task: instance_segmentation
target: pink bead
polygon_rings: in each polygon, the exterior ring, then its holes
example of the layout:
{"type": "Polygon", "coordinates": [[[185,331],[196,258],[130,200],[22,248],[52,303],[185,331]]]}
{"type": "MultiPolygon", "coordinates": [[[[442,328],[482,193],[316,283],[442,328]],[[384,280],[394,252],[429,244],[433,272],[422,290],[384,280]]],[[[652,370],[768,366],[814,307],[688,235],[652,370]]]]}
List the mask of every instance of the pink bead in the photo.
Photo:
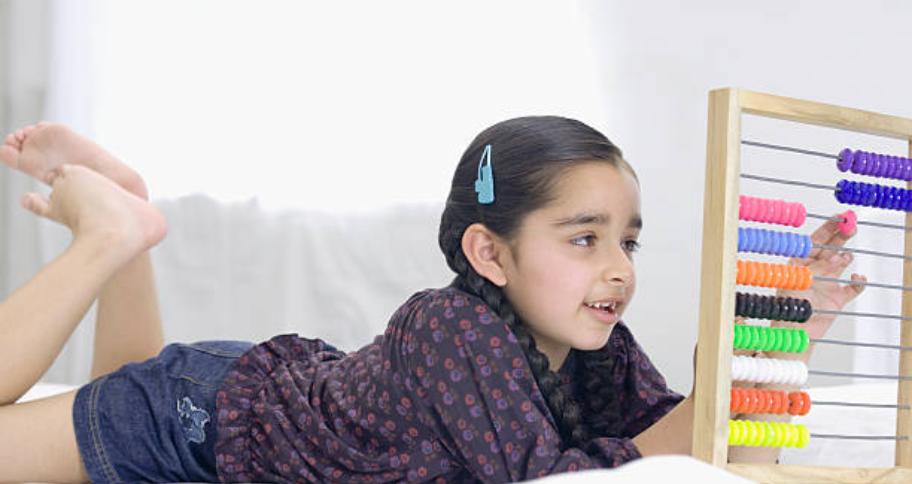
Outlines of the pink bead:
{"type": "Polygon", "coordinates": [[[841,233],[846,235],[850,235],[856,230],[857,220],[857,216],[851,209],[839,215],[846,220],[839,223],[839,228],[841,233]]]}
{"type": "Polygon", "coordinates": [[[806,209],[804,205],[799,203],[795,203],[796,211],[795,216],[791,222],[791,225],[795,227],[799,227],[803,225],[806,219],[806,209]]]}

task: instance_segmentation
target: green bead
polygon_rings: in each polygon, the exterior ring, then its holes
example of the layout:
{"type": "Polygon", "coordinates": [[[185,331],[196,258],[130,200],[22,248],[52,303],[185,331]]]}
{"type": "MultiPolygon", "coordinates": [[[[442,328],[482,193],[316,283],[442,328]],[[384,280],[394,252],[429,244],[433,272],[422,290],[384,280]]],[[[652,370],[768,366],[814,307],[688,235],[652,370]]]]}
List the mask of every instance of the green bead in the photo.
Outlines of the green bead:
{"type": "Polygon", "coordinates": [[[791,351],[792,343],[791,331],[786,328],[778,328],[781,332],[782,342],[781,342],[779,351],[783,352],[787,352],[791,351]]]}
{"type": "Polygon", "coordinates": [[[758,341],[756,347],[753,349],[766,350],[769,343],[769,337],[768,333],[764,329],[766,328],[756,327],[757,332],[758,336],[758,341]]]}
{"type": "Polygon", "coordinates": [[[807,350],[809,343],[809,338],[807,332],[804,330],[798,330],[799,332],[800,342],[798,347],[796,351],[798,353],[802,353],[807,350]]]}
{"type": "Polygon", "coordinates": [[[770,332],[771,331],[773,342],[770,346],[771,346],[771,351],[782,351],[783,343],[783,332],[780,330],[783,328],[769,328],[770,332]]]}

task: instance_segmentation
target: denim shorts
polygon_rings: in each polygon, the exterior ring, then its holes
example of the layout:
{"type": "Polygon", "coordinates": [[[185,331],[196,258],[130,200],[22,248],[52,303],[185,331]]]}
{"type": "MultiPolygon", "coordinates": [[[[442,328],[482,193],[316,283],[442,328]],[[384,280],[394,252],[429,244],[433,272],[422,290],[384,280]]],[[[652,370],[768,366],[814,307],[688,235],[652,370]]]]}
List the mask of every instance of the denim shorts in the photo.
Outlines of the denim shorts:
{"type": "Polygon", "coordinates": [[[165,347],[158,356],[143,362],[131,363],[80,388],[75,398],[73,413],[75,432],[80,453],[89,479],[95,484],[145,482],[219,482],[215,467],[214,445],[217,438],[216,419],[216,393],[225,375],[241,355],[253,346],[251,342],[229,341],[207,341],[191,344],[172,344],[165,347]]]}

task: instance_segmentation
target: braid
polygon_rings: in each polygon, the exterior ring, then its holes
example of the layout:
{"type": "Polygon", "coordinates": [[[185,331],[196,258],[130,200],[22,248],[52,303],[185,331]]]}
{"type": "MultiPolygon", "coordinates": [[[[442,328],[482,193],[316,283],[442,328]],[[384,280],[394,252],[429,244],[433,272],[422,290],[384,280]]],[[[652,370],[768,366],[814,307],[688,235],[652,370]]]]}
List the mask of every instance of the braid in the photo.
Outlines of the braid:
{"type": "Polygon", "coordinates": [[[613,363],[613,354],[607,344],[604,348],[596,351],[581,352],[581,363],[577,366],[575,378],[582,383],[581,387],[585,397],[581,399],[584,403],[583,414],[590,427],[592,434],[596,436],[617,436],[620,420],[620,403],[609,381],[612,375],[613,363]]]}
{"type": "Polygon", "coordinates": [[[456,282],[465,289],[483,299],[487,305],[493,309],[510,328],[522,346],[529,362],[534,377],[556,422],[561,439],[562,450],[571,447],[585,448],[588,443],[588,430],[583,423],[583,415],[580,407],[569,392],[561,386],[561,380],[557,373],[550,369],[550,363],[546,355],[537,349],[534,338],[503,294],[502,290],[478,274],[468,262],[460,246],[460,237],[450,236],[445,238],[446,252],[458,274],[456,282]]]}

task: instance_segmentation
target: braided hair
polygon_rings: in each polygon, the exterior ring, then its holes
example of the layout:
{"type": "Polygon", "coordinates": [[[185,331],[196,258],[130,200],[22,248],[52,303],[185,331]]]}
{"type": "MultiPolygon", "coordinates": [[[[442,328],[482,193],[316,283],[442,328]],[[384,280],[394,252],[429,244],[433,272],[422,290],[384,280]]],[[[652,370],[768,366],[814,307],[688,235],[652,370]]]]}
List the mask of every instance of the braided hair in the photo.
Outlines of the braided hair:
{"type": "Polygon", "coordinates": [[[477,273],[462,250],[462,236],[471,224],[480,223],[504,240],[513,241],[526,215],[554,201],[557,197],[553,189],[564,173],[580,163],[602,162],[627,170],[635,176],[633,169],[623,160],[621,151],[602,134],[580,121],[556,116],[531,116],[510,119],[487,128],[474,139],[464,153],[456,170],[439,228],[438,241],[449,267],[457,274],[452,285],[479,297],[509,326],[523,348],[535,379],[556,422],[563,449],[574,447],[586,449],[592,437],[612,435],[619,420],[619,403],[608,384],[613,360],[608,345],[597,351],[583,351],[574,378],[581,383],[580,391],[586,395],[581,403],[562,386],[560,376],[551,369],[548,357],[536,347],[535,338],[499,287],[477,273]],[[479,159],[488,144],[492,147],[493,170],[496,181],[496,202],[480,205],[474,188],[479,159]]]}

